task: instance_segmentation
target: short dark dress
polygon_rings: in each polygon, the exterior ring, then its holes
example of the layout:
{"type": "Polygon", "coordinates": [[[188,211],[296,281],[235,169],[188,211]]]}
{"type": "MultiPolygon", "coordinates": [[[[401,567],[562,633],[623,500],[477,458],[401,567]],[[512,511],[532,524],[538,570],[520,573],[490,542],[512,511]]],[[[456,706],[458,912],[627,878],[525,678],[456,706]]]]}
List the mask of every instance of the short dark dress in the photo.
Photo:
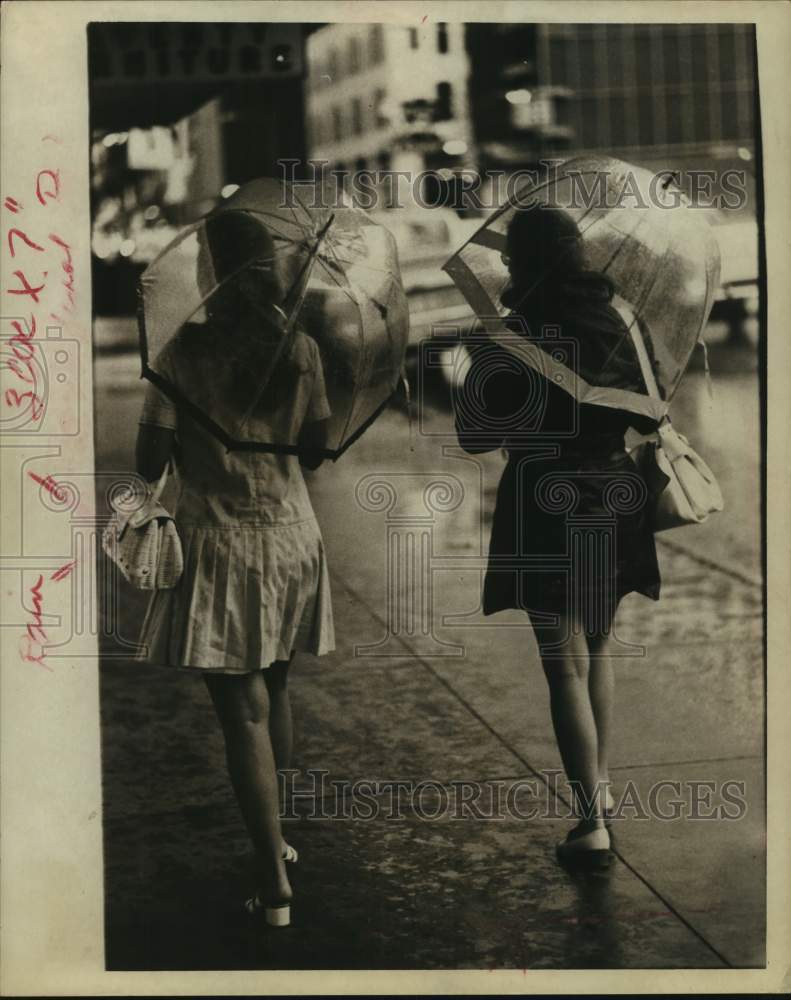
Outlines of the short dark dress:
{"type": "MultiPolygon", "coordinates": [[[[651,520],[652,491],[625,450],[625,433],[630,426],[649,434],[657,425],[649,418],[602,406],[579,403],[562,388],[513,359],[501,346],[484,339],[471,348],[471,362],[456,402],[456,427],[461,446],[473,454],[505,447],[509,459],[498,488],[483,595],[484,615],[511,608],[530,611],[535,624],[551,624],[556,613],[571,614],[591,634],[607,631],[619,600],[632,590],[658,600],[661,581],[651,520]]],[[[612,286],[601,275],[585,274],[531,296],[519,317],[511,314],[505,322],[511,331],[527,336],[549,352],[576,350],[575,371],[601,385],[646,392],[636,355],[620,314],[611,306],[612,286]],[[555,336],[546,334],[546,326],[558,328],[555,336]]]]}

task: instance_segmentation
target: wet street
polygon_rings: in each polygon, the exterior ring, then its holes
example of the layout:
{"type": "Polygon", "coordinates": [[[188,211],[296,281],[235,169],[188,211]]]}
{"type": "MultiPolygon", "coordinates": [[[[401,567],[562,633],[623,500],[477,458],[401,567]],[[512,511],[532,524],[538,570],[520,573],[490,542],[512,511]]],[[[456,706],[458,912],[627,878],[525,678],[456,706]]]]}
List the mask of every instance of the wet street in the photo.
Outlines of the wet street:
{"type": "MultiPolygon", "coordinates": [[[[699,370],[690,371],[671,410],[674,422],[713,468],[725,495],[727,509],[705,524],[660,535],[661,601],[628,596],[616,618],[616,725],[612,789],[625,817],[613,823],[618,862],[607,876],[571,876],[554,862],[554,844],[570,826],[542,671],[527,618],[513,611],[484,619],[480,612],[480,586],[501,456],[467,456],[455,446],[449,410],[435,393],[420,401],[412,433],[404,413],[391,409],[338,461],[310,474],[309,486],[324,535],[332,578],[338,649],[325,658],[300,657],[291,680],[297,733],[292,808],[285,835],[298,849],[293,928],[269,935],[247,925],[240,904],[251,888],[249,847],[225,773],[222,740],[200,678],[134,664],[129,658],[146,599],[124,585],[101,667],[108,967],[113,969],[370,968],[683,968],[763,965],[764,831],[762,606],[760,585],[759,420],[756,357],[748,348],[712,350],[713,399],[699,370]],[[367,782],[364,801],[354,782],[367,782]]],[[[136,354],[96,351],[96,467],[103,472],[129,472],[142,391],[136,354]]]]}

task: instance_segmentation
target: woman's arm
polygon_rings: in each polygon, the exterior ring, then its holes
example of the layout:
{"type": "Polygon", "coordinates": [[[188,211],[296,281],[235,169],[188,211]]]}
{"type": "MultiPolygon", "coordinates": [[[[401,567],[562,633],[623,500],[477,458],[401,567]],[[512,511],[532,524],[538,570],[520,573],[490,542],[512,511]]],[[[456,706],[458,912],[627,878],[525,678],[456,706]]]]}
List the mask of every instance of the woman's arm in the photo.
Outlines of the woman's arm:
{"type": "Polygon", "coordinates": [[[321,419],[303,424],[299,434],[298,442],[299,454],[299,461],[302,466],[310,470],[315,470],[323,463],[325,456],[324,452],[327,446],[328,424],[328,419],[321,419]]]}
{"type": "Polygon", "coordinates": [[[168,428],[142,422],[139,426],[136,447],[136,464],[137,472],[148,482],[153,482],[159,479],[173,453],[175,434],[174,429],[168,428]]]}
{"type": "Polygon", "coordinates": [[[498,428],[491,418],[500,416],[505,398],[513,387],[504,385],[502,375],[497,366],[497,346],[490,342],[475,340],[465,345],[469,358],[469,364],[462,385],[452,393],[456,433],[460,447],[470,454],[481,454],[501,448],[505,438],[501,423],[498,428]]]}
{"type": "MultiPolygon", "coordinates": [[[[174,451],[176,431],[178,424],[178,412],[175,403],[160,389],[149,381],[146,385],[145,393],[139,425],[136,447],[136,467],[139,474],[148,482],[153,482],[159,479],[174,451]]],[[[156,370],[175,383],[170,361],[170,352],[167,348],[160,353],[155,362],[156,370]]]]}
{"type": "Polygon", "coordinates": [[[303,344],[309,356],[309,362],[312,373],[312,383],[309,397],[301,428],[298,435],[299,461],[304,468],[315,470],[321,465],[326,456],[331,409],[328,400],[321,357],[317,343],[307,335],[303,334],[303,344]]]}

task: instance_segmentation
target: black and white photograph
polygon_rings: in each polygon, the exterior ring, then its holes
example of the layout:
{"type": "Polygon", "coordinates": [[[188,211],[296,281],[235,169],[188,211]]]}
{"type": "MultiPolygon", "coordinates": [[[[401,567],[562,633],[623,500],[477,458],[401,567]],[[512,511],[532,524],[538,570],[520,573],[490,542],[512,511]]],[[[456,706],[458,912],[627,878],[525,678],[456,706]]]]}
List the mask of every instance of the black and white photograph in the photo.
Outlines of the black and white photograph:
{"type": "Polygon", "coordinates": [[[764,54],[750,5],[665,5],[614,5],[615,15],[563,4],[405,4],[207,5],[84,4],[86,252],[80,257],[56,218],[70,179],[55,124],[33,186],[4,190],[3,428],[20,479],[25,543],[11,553],[22,593],[11,642],[26,673],[43,686],[72,668],[68,642],[93,643],[99,789],[92,830],[100,840],[100,963],[108,973],[584,971],[767,970],[768,859],[787,849],[769,834],[768,719],[771,685],[769,565],[788,540],[767,527],[772,495],[789,490],[781,453],[768,448],[773,365],[766,234],[783,207],[768,200],[764,54]],[[71,431],[49,402],[72,378],[68,332],[75,308],[91,313],[79,346],[81,408],[71,431]],[[64,556],[38,553],[33,525],[55,518],[73,541],[64,556]],[[37,431],[92,439],[92,471],[70,472],[63,441],[37,431]]]}
{"type": "Polygon", "coordinates": [[[110,968],[593,968],[762,966],[764,959],[764,822],[760,378],[760,126],[755,109],[755,36],[749,24],[508,24],[423,21],[413,24],[92,23],[89,28],[97,472],[136,472],[151,492],[130,489],[105,566],[110,579],[101,675],[107,963],[110,968]]]}

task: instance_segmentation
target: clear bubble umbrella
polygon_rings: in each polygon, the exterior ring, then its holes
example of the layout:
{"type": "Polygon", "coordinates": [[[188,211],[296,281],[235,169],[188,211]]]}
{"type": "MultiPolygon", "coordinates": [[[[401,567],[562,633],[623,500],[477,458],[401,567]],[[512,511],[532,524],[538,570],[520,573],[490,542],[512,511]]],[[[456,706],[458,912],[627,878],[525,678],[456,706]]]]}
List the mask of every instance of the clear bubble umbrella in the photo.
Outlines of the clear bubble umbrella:
{"type": "Polygon", "coordinates": [[[579,158],[566,161],[540,181],[526,180],[503,207],[497,211],[444,266],[479,318],[488,336],[533,369],[542,373],[583,403],[613,407],[662,420],[707,321],[719,281],[719,249],[709,223],[675,186],[653,173],[612,158],[579,158]],[[556,359],[553,339],[519,337],[503,322],[510,309],[500,298],[510,285],[506,236],[515,218],[521,214],[520,226],[534,265],[536,286],[550,281],[566,267],[562,253],[542,257],[542,247],[530,248],[531,228],[538,245],[548,213],[554,217],[553,230],[574,243],[576,255],[581,251],[583,270],[605,275],[614,286],[613,304],[623,319],[622,336],[627,343],[613,345],[609,360],[585,367],[585,350],[578,352],[579,365],[571,369],[556,359]],[[618,386],[625,358],[632,358],[636,376],[630,382],[645,387],[645,392],[618,386]]]}
{"type": "Polygon", "coordinates": [[[144,271],[138,287],[142,374],[231,449],[299,453],[289,422],[259,419],[283,401],[306,354],[294,347],[307,336],[317,343],[331,413],[327,426],[325,457],[336,459],[373,422],[397,390],[401,380],[408,337],[408,308],[392,234],[362,211],[339,202],[338,192],[264,178],[246,184],[207,216],[181,233],[144,271]],[[211,377],[198,394],[189,379],[178,379],[168,359],[176,341],[183,356],[210,367],[211,377]],[[260,325],[233,323],[242,300],[256,302],[260,325]]]}

